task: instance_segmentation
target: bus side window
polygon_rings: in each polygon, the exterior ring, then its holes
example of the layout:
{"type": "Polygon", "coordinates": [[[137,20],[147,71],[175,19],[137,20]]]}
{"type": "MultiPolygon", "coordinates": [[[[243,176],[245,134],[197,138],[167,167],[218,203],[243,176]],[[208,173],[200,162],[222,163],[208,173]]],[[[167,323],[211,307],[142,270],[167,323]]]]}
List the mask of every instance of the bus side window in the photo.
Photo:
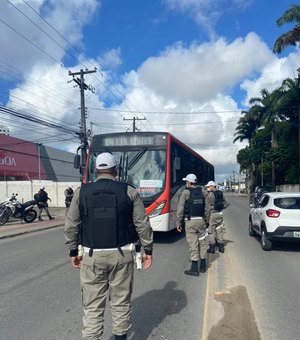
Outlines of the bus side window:
{"type": "Polygon", "coordinates": [[[173,183],[177,183],[181,180],[178,177],[179,171],[181,168],[181,161],[180,157],[175,156],[173,162],[173,183]]]}

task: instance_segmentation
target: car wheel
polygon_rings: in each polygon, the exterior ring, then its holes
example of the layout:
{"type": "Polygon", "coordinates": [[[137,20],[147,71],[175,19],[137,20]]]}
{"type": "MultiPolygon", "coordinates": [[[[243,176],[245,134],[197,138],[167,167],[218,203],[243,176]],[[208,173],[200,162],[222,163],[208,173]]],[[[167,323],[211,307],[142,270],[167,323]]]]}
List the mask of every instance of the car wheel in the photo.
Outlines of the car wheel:
{"type": "Polygon", "coordinates": [[[255,232],[253,228],[252,220],[250,218],[249,220],[249,236],[255,236],[256,233],[255,232]]]}
{"type": "Polygon", "coordinates": [[[267,240],[267,235],[265,227],[262,227],[261,234],[261,248],[266,251],[267,251],[271,250],[272,246],[272,242],[268,239],[267,240]]]}

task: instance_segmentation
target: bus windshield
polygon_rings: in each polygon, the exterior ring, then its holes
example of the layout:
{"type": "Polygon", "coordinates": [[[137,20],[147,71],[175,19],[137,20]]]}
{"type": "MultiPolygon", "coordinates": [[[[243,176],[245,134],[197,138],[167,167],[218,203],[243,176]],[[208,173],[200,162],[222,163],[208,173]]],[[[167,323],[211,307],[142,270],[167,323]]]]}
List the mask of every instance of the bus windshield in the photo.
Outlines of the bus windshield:
{"type": "MultiPolygon", "coordinates": [[[[126,177],[125,181],[136,188],[142,198],[150,198],[151,196],[155,196],[164,190],[165,184],[166,160],[166,150],[150,150],[147,148],[137,150],[113,151],[112,153],[120,163],[121,159],[123,164],[127,165],[126,172],[126,177]]],[[[89,158],[88,181],[92,181],[96,179],[95,166],[96,156],[103,151],[99,152],[93,152],[89,158]]]]}

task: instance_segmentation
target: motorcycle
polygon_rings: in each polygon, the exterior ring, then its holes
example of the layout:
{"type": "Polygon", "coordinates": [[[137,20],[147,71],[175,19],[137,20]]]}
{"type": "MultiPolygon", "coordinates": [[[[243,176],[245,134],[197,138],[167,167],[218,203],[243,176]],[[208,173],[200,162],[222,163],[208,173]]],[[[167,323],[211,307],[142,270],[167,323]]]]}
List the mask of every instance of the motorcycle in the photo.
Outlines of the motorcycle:
{"type": "Polygon", "coordinates": [[[11,197],[5,201],[1,203],[0,208],[0,225],[4,224],[8,221],[10,216],[15,218],[19,218],[24,220],[26,223],[30,223],[34,221],[37,217],[37,213],[34,209],[36,202],[33,200],[28,201],[22,204],[22,203],[17,200],[17,196],[18,194],[13,193],[11,197]]]}

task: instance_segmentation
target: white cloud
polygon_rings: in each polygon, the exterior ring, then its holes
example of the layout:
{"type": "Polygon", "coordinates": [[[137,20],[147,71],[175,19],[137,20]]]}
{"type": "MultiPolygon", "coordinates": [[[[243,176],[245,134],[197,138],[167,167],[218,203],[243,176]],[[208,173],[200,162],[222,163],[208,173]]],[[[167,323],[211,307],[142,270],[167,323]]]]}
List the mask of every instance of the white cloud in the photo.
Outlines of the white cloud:
{"type": "MultiPolygon", "coordinates": [[[[66,54],[66,49],[71,47],[68,43],[77,46],[81,44],[82,34],[82,28],[90,19],[99,5],[98,0],[89,0],[75,1],[71,0],[59,1],[45,1],[40,1],[30,2],[30,6],[39,14],[37,14],[24,2],[15,2],[11,5],[5,1],[0,1],[1,22],[0,23],[1,30],[0,41],[0,46],[6,46],[1,51],[1,61],[5,60],[5,66],[11,68],[18,73],[25,73],[38,63],[49,64],[49,60],[52,59],[52,63],[59,63],[66,54]],[[42,19],[43,18],[48,21],[65,39],[65,40],[42,19]]],[[[1,73],[1,76],[8,78],[9,73],[5,71],[5,74],[1,73]]],[[[13,78],[13,72],[9,74],[13,78]]]]}
{"type": "Polygon", "coordinates": [[[215,25],[221,16],[228,11],[236,10],[245,10],[254,0],[163,0],[164,5],[171,10],[184,13],[192,17],[195,22],[206,31],[210,38],[213,38],[217,35],[214,29],[215,25]],[[224,8],[226,9],[224,12],[224,8]]]}
{"type": "Polygon", "coordinates": [[[294,78],[298,75],[296,71],[299,67],[299,62],[300,52],[296,53],[290,53],[287,57],[278,59],[280,58],[273,57],[268,64],[264,66],[259,74],[256,78],[251,80],[247,79],[242,82],[241,87],[246,93],[244,105],[249,106],[249,99],[255,97],[260,97],[260,92],[264,87],[270,91],[281,86],[283,80],[287,78],[294,78]]]}
{"type": "Polygon", "coordinates": [[[216,41],[204,44],[192,44],[190,47],[186,48],[178,44],[167,49],[161,56],[154,58],[150,58],[144,62],[138,70],[141,82],[158,94],[167,98],[176,99],[187,103],[193,101],[202,103],[215,97],[218,93],[234,86],[250,73],[258,69],[268,62],[271,57],[271,52],[255,33],[250,33],[243,39],[237,39],[231,43],[227,43],[222,37],[216,41]]]}

